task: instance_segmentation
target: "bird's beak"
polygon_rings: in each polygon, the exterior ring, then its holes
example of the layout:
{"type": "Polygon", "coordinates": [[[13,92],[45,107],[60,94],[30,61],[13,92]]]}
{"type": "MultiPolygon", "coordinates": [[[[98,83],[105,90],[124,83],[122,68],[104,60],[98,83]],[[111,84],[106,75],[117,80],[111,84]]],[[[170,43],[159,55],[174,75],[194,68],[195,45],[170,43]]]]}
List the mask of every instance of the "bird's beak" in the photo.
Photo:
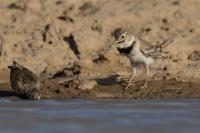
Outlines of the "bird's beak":
{"type": "Polygon", "coordinates": [[[133,41],[133,45],[135,45],[136,41],[137,40],[133,41]]]}
{"type": "Polygon", "coordinates": [[[118,40],[114,41],[115,46],[117,44],[124,43],[125,41],[124,40],[120,41],[121,40],[118,40]]]}
{"type": "Polygon", "coordinates": [[[9,69],[12,69],[12,66],[8,66],[9,69]]]}
{"type": "Polygon", "coordinates": [[[118,42],[116,39],[113,44],[115,45],[119,43],[118,42]]]}

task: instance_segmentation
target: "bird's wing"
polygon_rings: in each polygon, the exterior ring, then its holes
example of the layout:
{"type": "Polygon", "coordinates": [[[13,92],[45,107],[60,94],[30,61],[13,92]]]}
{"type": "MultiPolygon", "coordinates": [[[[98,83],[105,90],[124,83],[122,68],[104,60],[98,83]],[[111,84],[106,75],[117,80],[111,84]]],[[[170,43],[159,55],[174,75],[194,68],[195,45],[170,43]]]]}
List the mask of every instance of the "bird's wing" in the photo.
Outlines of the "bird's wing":
{"type": "Polygon", "coordinates": [[[13,61],[13,63],[18,69],[22,69],[20,70],[22,74],[23,73],[25,77],[26,77],[32,80],[37,79],[37,76],[31,71],[27,68],[21,65],[15,61],[13,61]]]}
{"type": "Polygon", "coordinates": [[[14,65],[15,64],[17,68],[17,72],[20,78],[20,82],[21,80],[25,86],[23,87],[28,87],[28,89],[30,84],[31,86],[31,84],[35,86],[37,86],[37,85],[39,82],[39,80],[37,76],[31,71],[25,67],[21,66],[21,65],[14,61],[14,65]]]}
{"type": "Polygon", "coordinates": [[[20,65],[20,64],[15,61],[13,61],[13,66],[18,68],[19,69],[23,70],[24,68],[24,67],[20,65]]]}
{"type": "Polygon", "coordinates": [[[29,71],[24,70],[23,74],[24,75],[20,77],[23,79],[21,79],[23,82],[24,87],[28,90],[36,89],[37,91],[39,89],[40,83],[38,77],[32,72],[27,69],[29,71]]]}
{"type": "Polygon", "coordinates": [[[145,50],[140,48],[141,53],[146,57],[149,57],[150,56],[145,50]]]}
{"type": "Polygon", "coordinates": [[[155,44],[152,44],[142,39],[140,39],[141,45],[141,51],[144,55],[154,57],[159,57],[162,52],[163,48],[169,45],[173,40],[170,38],[168,39],[166,39],[159,42],[157,41],[156,40],[155,44]]]}

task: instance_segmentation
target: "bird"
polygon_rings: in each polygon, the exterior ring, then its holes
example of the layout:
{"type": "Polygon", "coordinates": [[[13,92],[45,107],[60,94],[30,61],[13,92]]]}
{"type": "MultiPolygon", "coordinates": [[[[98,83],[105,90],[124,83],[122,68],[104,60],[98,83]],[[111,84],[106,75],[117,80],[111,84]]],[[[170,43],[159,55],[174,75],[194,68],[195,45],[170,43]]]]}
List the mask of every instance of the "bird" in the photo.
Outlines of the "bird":
{"type": "Polygon", "coordinates": [[[38,78],[35,74],[25,67],[22,66],[15,61],[12,62],[14,63],[10,66],[7,67],[10,69],[10,82],[13,89],[16,93],[17,94],[22,97],[25,98],[29,99],[38,100],[41,98],[40,89],[40,82],[38,78]]]}
{"type": "Polygon", "coordinates": [[[133,34],[127,31],[120,31],[122,32],[117,34],[119,35],[115,36],[115,40],[114,43],[117,48],[118,52],[127,56],[131,64],[133,69],[133,73],[129,81],[127,86],[126,86],[125,90],[129,88],[132,84],[134,87],[134,83],[132,83],[134,76],[137,72],[138,65],[139,66],[144,66],[145,70],[145,82],[143,86],[140,87],[143,88],[147,88],[148,86],[148,79],[150,68],[150,67],[154,62],[154,60],[152,56],[151,56],[155,51],[151,49],[148,50],[150,51],[144,51],[146,50],[141,47],[141,40],[133,35],[133,34]]]}

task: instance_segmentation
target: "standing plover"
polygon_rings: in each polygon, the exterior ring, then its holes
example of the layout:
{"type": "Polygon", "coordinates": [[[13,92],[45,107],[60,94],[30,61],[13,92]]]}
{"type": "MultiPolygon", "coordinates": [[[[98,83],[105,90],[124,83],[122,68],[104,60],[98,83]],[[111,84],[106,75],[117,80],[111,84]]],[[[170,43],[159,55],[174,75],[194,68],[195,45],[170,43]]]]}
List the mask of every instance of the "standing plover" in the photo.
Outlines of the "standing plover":
{"type": "Polygon", "coordinates": [[[115,36],[115,40],[114,44],[116,45],[119,52],[126,55],[129,59],[133,68],[133,73],[130,79],[128,84],[125,89],[128,89],[132,83],[133,78],[137,71],[137,67],[140,65],[143,65],[145,69],[145,82],[142,88],[147,88],[147,83],[149,73],[149,69],[150,65],[154,62],[154,59],[147,54],[149,53],[144,53],[146,52],[142,49],[141,48],[141,44],[140,40],[130,33],[126,31],[125,31],[121,33],[116,37],[115,36]]]}
{"type": "Polygon", "coordinates": [[[10,72],[10,79],[11,85],[14,91],[19,95],[25,97],[29,99],[40,99],[40,92],[39,94],[40,88],[40,82],[37,76],[32,72],[26,68],[20,65],[14,61],[13,62],[12,66],[8,66],[8,67],[11,71],[10,72]]]}

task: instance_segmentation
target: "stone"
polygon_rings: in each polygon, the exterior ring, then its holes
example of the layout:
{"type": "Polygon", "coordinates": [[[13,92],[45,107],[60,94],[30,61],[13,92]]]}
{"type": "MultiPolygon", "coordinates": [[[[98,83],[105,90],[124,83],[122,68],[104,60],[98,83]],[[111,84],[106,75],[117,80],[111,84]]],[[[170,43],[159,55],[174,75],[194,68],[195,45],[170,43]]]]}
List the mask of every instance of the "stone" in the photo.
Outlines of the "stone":
{"type": "Polygon", "coordinates": [[[86,80],[82,81],[78,87],[78,89],[85,90],[90,90],[94,88],[97,84],[98,83],[94,80],[86,80]]]}

